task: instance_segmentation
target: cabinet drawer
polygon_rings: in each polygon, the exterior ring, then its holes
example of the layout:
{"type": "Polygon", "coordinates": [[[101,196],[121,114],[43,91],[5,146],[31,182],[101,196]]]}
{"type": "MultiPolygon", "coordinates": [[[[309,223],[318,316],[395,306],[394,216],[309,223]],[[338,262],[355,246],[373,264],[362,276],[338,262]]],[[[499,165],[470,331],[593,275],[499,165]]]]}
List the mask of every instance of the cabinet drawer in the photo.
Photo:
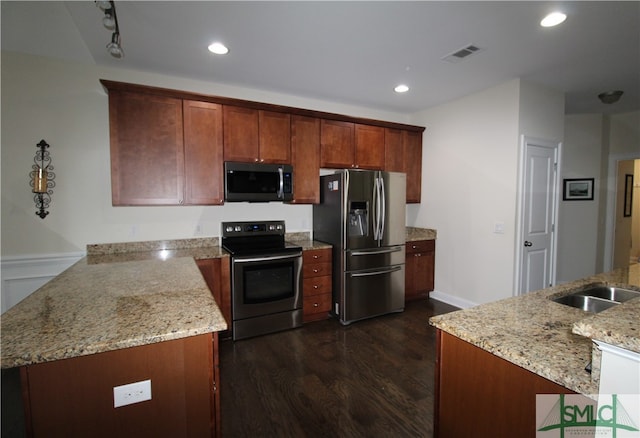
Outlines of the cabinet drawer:
{"type": "Polygon", "coordinates": [[[315,295],[325,293],[330,293],[332,290],[332,276],[323,276],[319,277],[304,278],[303,282],[303,293],[305,298],[315,295]]]}
{"type": "Polygon", "coordinates": [[[303,263],[303,278],[306,278],[322,276],[331,275],[332,271],[332,267],[331,263],[313,263],[309,264],[303,263]]]}
{"type": "Polygon", "coordinates": [[[308,299],[305,297],[303,305],[303,314],[306,315],[318,313],[326,313],[330,311],[332,298],[331,293],[315,295],[308,299]]]}
{"type": "Polygon", "coordinates": [[[435,250],[435,240],[422,240],[420,241],[414,241],[406,242],[406,253],[415,253],[433,251],[435,250]]]}
{"type": "Polygon", "coordinates": [[[313,250],[309,250],[303,251],[303,260],[304,264],[321,263],[331,263],[331,251],[330,247],[325,249],[313,250]]]}

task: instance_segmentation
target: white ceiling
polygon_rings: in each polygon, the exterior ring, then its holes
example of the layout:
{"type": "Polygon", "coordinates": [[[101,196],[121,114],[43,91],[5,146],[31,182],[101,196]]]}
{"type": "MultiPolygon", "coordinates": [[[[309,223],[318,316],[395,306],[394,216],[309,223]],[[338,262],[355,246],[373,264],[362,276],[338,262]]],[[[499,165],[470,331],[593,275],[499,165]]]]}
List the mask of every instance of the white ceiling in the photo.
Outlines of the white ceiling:
{"type": "Polygon", "coordinates": [[[102,13],[92,1],[50,2],[2,2],[2,49],[235,85],[404,113],[416,112],[518,77],[566,92],[566,113],[622,112],[640,109],[640,1],[535,2],[424,2],[380,1],[332,2],[294,1],[289,2],[147,1],[115,1],[125,55],[121,60],[110,57],[105,48],[112,34],[101,25],[102,13]],[[445,62],[441,58],[471,43],[484,50],[458,63],[445,62]],[[538,23],[545,14],[558,8],[569,15],[565,23],[555,28],[541,28],[538,23]],[[617,89],[625,90],[622,99],[614,105],[603,105],[596,97],[600,92],[617,89]],[[214,40],[221,40],[231,49],[225,57],[211,55],[206,48],[214,40]],[[396,94],[392,88],[400,82],[412,87],[408,93],[396,94]]]}

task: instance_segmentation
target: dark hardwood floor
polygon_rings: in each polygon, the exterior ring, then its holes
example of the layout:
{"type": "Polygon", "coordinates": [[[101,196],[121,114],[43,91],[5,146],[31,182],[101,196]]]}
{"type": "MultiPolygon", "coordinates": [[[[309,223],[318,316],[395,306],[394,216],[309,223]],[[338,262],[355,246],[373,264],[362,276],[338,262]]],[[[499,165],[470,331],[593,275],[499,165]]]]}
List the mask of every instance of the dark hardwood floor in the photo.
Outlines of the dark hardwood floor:
{"type": "MultiPolygon", "coordinates": [[[[457,308],[434,300],[409,302],[404,312],[358,322],[345,327],[333,320],[310,323],[302,328],[235,342],[223,341],[220,346],[222,436],[227,437],[431,437],[433,429],[435,330],[427,324],[429,316],[450,312],[457,308]]],[[[15,438],[25,436],[20,395],[19,373],[14,369],[2,371],[2,438],[15,438]]]]}
{"type": "Polygon", "coordinates": [[[456,310],[451,306],[434,300],[409,302],[404,312],[362,321],[343,327],[335,319],[307,324],[303,328],[235,342],[222,342],[220,351],[222,436],[227,437],[363,437],[385,436],[402,437],[431,437],[433,433],[434,374],[435,356],[435,329],[427,325],[430,316],[456,310]]]}

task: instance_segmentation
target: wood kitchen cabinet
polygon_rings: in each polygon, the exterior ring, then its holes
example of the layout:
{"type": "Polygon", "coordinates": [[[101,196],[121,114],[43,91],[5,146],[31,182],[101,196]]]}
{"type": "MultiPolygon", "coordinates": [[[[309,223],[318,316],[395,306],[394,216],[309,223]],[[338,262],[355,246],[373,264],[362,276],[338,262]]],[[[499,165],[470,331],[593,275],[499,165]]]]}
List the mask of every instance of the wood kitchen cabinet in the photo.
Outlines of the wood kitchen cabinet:
{"type": "Polygon", "coordinates": [[[407,173],[407,203],[419,203],[421,194],[422,127],[242,100],[105,80],[100,79],[109,95],[109,112],[112,195],[113,205],[219,205],[223,203],[224,161],[259,162],[294,165],[294,204],[319,203],[319,168],[348,169],[357,168],[377,170],[402,171],[407,173]]]}
{"type": "Polygon", "coordinates": [[[419,241],[411,241],[406,243],[405,276],[405,300],[408,301],[421,298],[428,298],[430,291],[433,291],[434,287],[435,249],[435,240],[421,240],[419,241]]]}
{"type": "Polygon", "coordinates": [[[438,329],[436,335],[436,364],[434,437],[441,438],[474,437],[482,438],[505,437],[535,437],[537,428],[536,419],[536,394],[574,394],[574,392],[443,331],[438,329]]]}
{"type": "Polygon", "coordinates": [[[405,170],[407,177],[406,203],[421,203],[421,187],[422,165],[422,133],[420,132],[403,130],[402,135],[403,138],[405,170]]]}
{"type": "Polygon", "coordinates": [[[195,336],[20,367],[21,381],[25,410],[25,421],[27,436],[48,437],[184,436],[211,437],[220,436],[220,389],[217,333],[208,333],[195,336]],[[151,400],[114,408],[114,387],[151,379],[151,400]]]}
{"type": "Polygon", "coordinates": [[[214,205],[223,203],[222,134],[222,116],[221,105],[210,103],[115,89],[109,92],[112,201],[114,206],[135,205],[214,205]]]}
{"type": "Polygon", "coordinates": [[[117,205],[178,205],[184,203],[184,156],[183,133],[182,99],[114,90],[109,93],[112,204],[117,205]]]}
{"type": "Polygon", "coordinates": [[[385,151],[384,146],[384,128],[377,126],[340,121],[323,119],[321,123],[321,167],[332,168],[357,168],[379,170],[384,168],[385,151]]]}
{"type": "Polygon", "coordinates": [[[287,164],[291,163],[291,117],[288,113],[260,110],[236,106],[224,105],[224,161],[257,162],[287,164]]]}
{"type": "Polygon", "coordinates": [[[201,259],[195,261],[224,318],[229,328],[228,330],[220,332],[220,337],[224,339],[231,337],[231,315],[231,290],[230,267],[230,257],[219,257],[221,258],[201,259]]]}
{"type": "Polygon", "coordinates": [[[418,132],[387,128],[385,131],[385,171],[405,172],[407,175],[407,184],[406,203],[420,203],[421,199],[422,148],[422,133],[418,132]]]}
{"type": "Polygon", "coordinates": [[[291,163],[294,169],[294,190],[292,203],[307,204],[316,204],[320,202],[320,119],[312,117],[298,116],[295,115],[291,117],[291,163]]]}
{"type": "Polygon", "coordinates": [[[325,249],[309,250],[303,251],[303,322],[311,322],[328,318],[329,312],[331,310],[332,296],[332,251],[330,247],[325,249]]]}
{"type": "Polygon", "coordinates": [[[188,100],[183,100],[185,171],[185,205],[221,205],[224,201],[223,163],[222,106],[218,104],[188,100]]]}
{"type": "Polygon", "coordinates": [[[391,172],[405,172],[405,150],[403,140],[403,130],[395,129],[385,128],[385,170],[391,172]]]}

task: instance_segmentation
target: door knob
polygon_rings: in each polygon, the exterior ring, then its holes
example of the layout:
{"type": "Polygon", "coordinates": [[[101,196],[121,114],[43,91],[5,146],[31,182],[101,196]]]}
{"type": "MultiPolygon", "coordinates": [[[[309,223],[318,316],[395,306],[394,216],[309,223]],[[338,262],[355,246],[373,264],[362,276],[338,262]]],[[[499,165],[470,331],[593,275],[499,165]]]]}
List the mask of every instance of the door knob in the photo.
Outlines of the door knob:
{"type": "Polygon", "coordinates": [[[524,244],[525,247],[530,247],[532,246],[532,242],[528,241],[525,241],[524,244]]]}

